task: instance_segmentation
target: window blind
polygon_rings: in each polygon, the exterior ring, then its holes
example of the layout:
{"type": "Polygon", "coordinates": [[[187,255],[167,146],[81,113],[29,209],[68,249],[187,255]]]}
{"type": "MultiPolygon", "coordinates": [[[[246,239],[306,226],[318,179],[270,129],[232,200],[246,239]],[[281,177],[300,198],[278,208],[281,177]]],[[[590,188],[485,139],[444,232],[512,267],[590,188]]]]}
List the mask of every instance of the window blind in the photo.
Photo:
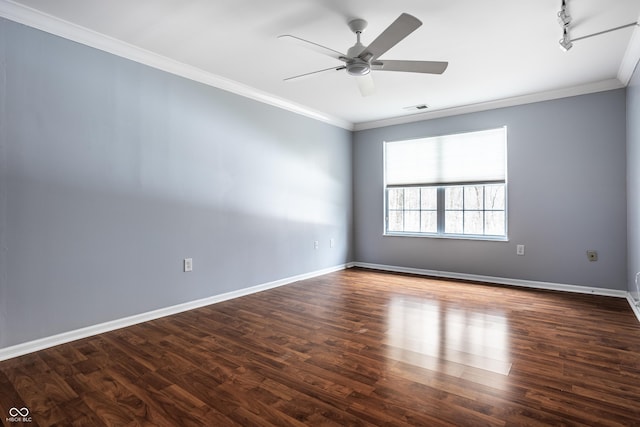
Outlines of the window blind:
{"type": "Polygon", "coordinates": [[[419,185],[423,186],[499,182],[506,182],[506,127],[496,129],[402,141],[386,142],[385,147],[386,186],[396,186],[419,185]]]}

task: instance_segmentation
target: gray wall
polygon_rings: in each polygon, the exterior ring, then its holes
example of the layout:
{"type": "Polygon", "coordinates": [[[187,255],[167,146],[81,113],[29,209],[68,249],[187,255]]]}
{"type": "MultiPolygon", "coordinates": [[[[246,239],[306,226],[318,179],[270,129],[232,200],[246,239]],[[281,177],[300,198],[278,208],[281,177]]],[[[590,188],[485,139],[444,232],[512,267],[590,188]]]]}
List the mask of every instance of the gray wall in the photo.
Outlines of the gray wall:
{"type": "MultiPolygon", "coordinates": [[[[627,170],[628,236],[628,289],[636,301],[640,301],[640,294],[635,282],[636,275],[640,270],[640,72],[637,68],[627,89],[627,170]]],[[[638,281],[640,282],[640,275],[638,281]]]]}
{"type": "Polygon", "coordinates": [[[0,21],[0,348],[119,318],[338,265],[352,260],[352,158],[351,132],[209,87],[10,22],[0,21]],[[182,273],[182,258],[193,257],[194,272],[182,273]],[[335,248],[329,248],[329,238],[335,239],[335,248]],[[313,241],[319,239],[320,247],[315,251],[313,241]]]}
{"type": "Polygon", "coordinates": [[[461,273],[626,290],[626,259],[625,89],[606,92],[357,132],[354,137],[354,208],[355,258],[361,262],[461,273]],[[508,126],[508,242],[494,242],[448,239],[393,237],[383,237],[383,141],[414,138],[499,127],[508,126]],[[594,248],[599,254],[598,262],[589,262],[584,252],[594,248]],[[516,244],[526,244],[526,256],[516,256],[516,244]]]}
{"type": "Polygon", "coordinates": [[[640,78],[636,72],[628,93],[625,118],[625,90],[620,90],[353,133],[163,72],[0,19],[0,348],[115,319],[346,263],[352,261],[617,289],[636,290],[631,277],[640,269],[640,172],[634,167],[640,159],[640,78]],[[382,141],[492,128],[508,125],[509,147],[509,242],[383,237],[382,141]],[[194,257],[194,273],[181,273],[183,257],[194,257]],[[601,258],[595,263],[587,262],[586,249],[597,249],[601,258]],[[627,277],[627,195],[629,199],[629,281],[627,277]],[[515,244],[526,244],[526,256],[515,256],[515,244]],[[625,128],[629,135],[625,161],[625,128]],[[320,241],[320,249],[313,250],[313,240],[320,241]]]}

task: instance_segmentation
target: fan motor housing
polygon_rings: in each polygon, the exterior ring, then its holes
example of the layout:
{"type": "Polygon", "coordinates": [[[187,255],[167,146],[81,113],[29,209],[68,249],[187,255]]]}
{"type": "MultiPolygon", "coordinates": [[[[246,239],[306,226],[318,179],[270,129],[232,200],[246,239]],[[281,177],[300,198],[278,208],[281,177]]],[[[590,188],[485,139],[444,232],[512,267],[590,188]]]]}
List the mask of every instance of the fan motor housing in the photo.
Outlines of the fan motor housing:
{"type": "Polygon", "coordinates": [[[362,59],[356,57],[352,59],[347,62],[346,67],[348,74],[354,76],[362,76],[370,73],[370,64],[362,59]]]}

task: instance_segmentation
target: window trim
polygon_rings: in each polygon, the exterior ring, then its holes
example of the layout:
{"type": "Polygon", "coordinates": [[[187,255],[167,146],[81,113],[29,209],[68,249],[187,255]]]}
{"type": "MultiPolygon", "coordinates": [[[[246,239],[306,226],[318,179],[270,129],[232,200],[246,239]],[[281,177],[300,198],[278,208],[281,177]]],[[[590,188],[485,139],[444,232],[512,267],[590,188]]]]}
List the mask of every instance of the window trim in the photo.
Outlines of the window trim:
{"type": "MultiPolygon", "coordinates": [[[[384,207],[383,226],[383,236],[388,237],[410,237],[463,240],[491,241],[508,242],[508,184],[505,182],[476,182],[460,185],[456,184],[452,185],[439,185],[431,186],[438,189],[437,194],[437,229],[444,231],[435,233],[421,232],[408,232],[388,231],[389,211],[388,190],[392,188],[429,187],[424,185],[410,185],[404,186],[400,185],[390,186],[385,186],[383,190],[384,194],[383,203],[384,207]],[[470,234],[448,233],[444,232],[445,213],[446,209],[445,204],[445,187],[497,185],[496,184],[504,185],[505,197],[505,206],[504,211],[500,210],[505,216],[505,235],[470,234]]],[[[482,212],[491,212],[496,210],[487,210],[483,209],[482,212]]]]}
{"type": "MultiPolygon", "coordinates": [[[[495,128],[481,129],[473,131],[459,132],[455,132],[446,134],[434,135],[433,138],[438,137],[477,132],[481,132],[487,130],[504,128],[504,142],[505,146],[504,151],[505,172],[504,181],[487,181],[453,182],[441,183],[430,185],[420,184],[398,185],[387,185],[386,179],[387,161],[387,143],[401,141],[403,140],[387,140],[383,141],[383,162],[382,166],[383,176],[383,219],[382,224],[384,237],[414,237],[438,239],[472,240],[479,241],[509,242],[509,212],[508,203],[509,199],[508,172],[507,160],[508,154],[508,132],[507,125],[495,128]],[[504,235],[499,235],[457,234],[444,232],[445,212],[445,187],[466,186],[494,185],[499,184],[504,185],[505,197],[504,216],[505,214],[504,231],[504,235]],[[388,201],[388,189],[393,188],[422,187],[428,187],[430,186],[438,188],[437,215],[437,229],[442,230],[435,233],[419,232],[392,232],[388,231],[389,212],[388,201]]],[[[430,137],[412,138],[415,139],[425,139],[430,137]]]]}

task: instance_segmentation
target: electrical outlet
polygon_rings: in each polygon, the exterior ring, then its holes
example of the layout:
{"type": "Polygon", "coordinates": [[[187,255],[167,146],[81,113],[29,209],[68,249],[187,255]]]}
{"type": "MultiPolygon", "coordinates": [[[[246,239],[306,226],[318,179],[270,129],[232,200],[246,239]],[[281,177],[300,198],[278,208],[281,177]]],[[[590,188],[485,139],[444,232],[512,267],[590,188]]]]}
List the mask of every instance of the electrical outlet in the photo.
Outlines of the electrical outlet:
{"type": "Polygon", "coordinates": [[[319,247],[319,242],[320,241],[316,240],[314,242],[314,249],[318,249],[319,247]]]}
{"type": "Polygon", "coordinates": [[[193,262],[192,258],[185,258],[183,261],[183,271],[186,272],[191,272],[193,269],[193,262]]]}
{"type": "Polygon", "coordinates": [[[516,248],[516,254],[519,256],[524,256],[525,254],[525,245],[521,244],[518,244],[516,248]]]}
{"type": "Polygon", "coordinates": [[[329,241],[329,247],[332,248],[333,248],[335,244],[335,241],[332,237],[329,241]]]}
{"type": "Polygon", "coordinates": [[[587,256],[590,262],[594,262],[598,260],[598,256],[597,251],[593,250],[587,250],[587,256]]]}

